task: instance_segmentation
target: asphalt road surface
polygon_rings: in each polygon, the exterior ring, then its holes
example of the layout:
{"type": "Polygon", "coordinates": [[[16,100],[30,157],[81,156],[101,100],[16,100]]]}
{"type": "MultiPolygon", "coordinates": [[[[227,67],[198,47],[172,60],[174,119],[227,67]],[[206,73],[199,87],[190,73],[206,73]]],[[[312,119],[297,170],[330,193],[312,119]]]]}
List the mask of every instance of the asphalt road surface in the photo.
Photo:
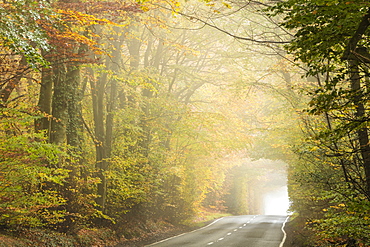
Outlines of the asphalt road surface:
{"type": "Polygon", "coordinates": [[[147,246],[160,247],[242,247],[282,247],[285,239],[285,233],[283,229],[284,222],[287,220],[287,216],[261,215],[246,215],[242,216],[235,216],[225,217],[215,221],[207,226],[191,232],[182,234],[147,246]]]}

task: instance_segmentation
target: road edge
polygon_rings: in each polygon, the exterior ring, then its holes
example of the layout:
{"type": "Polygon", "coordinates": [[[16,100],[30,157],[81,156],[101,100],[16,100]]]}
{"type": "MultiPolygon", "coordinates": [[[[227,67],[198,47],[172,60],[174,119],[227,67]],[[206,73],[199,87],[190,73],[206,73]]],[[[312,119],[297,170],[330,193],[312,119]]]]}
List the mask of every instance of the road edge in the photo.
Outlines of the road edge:
{"type": "Polygon", "coordinates": [[[283,247],[287,237],[286,230],[285,232],[284,228],[289,218],[289,216],[287,216],[281,228],[282,231],[284,235],[282,240],[279,246],[279,247],[283,247]]]}

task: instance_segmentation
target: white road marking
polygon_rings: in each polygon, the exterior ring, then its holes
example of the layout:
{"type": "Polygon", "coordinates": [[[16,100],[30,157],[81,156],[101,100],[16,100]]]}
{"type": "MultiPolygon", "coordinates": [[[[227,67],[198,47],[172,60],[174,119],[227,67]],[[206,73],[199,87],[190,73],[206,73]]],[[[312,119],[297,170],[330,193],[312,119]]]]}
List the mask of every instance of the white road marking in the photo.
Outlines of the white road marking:
{"type": "Polygon", "coordinates": [[[221,241],[225,238],[219,238],[218,241],[221,241]]]}
{"type": "Polygon", "coordinates": [[[283,247],[284,244],[286,239],[287,235],[284,229],[285,225],[289,218],[289,216],[287,216],[283,224],[281,229],[284,235],[284,236],[281,243],[280,243],[279,247],[283,247]]]}
{"type": "Polygon", "coordinates": [[[224,218],[225,217],[222,217],[203,227],[192,231],[180,234],[176,236],[171,237],[157,242],[155,243],[149,244],[151,245],[145,245],[148,246],[153,246],[160,243],[167,241],[171,239],[173,239],[177,237],[179,237],[186,234],[198,231],[206,228],[212,225],[218,221],[224,218]]]}
{"type": "Polygon", "coordinates": [[[246,226],[246,224],[243,224],[243,226],[246,226]]]}
{"type": "Polygon", "coordinates": [[[215,242],[211,242],[206,245],[211,245],[215,242]]]}
{"type": "Polygon", "coordinates": [[[239,229],[234,229],[234,231],[237,231],[239,229]]]}
{"type": "Polygon", "coordinates": [[[227,235],[231,235],[233,233],[227,233],[227,235]]]}

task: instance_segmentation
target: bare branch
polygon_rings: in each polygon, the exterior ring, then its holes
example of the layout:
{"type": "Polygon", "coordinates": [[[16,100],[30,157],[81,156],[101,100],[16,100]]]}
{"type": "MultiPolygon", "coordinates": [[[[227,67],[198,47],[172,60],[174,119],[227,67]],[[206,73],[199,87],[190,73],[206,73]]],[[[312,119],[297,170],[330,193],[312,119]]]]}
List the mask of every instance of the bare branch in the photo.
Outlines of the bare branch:
{"type": "Polygon", "coordinates": [[[239,36],[221,28],[202,19],[194,16],[189,15],[185,13],[163,6],[160,6],[160,7],[173,12],[189,19],[190,20],[195,20],[205,25],[202,26],[208,26],[215,29],[232,37],[239,40],[243,40],[252,42],[256,43],[265,44],[287,44],[291,42],[289,41],[285,41],[265,40],[259,40],[252,38],[239,36]]]}

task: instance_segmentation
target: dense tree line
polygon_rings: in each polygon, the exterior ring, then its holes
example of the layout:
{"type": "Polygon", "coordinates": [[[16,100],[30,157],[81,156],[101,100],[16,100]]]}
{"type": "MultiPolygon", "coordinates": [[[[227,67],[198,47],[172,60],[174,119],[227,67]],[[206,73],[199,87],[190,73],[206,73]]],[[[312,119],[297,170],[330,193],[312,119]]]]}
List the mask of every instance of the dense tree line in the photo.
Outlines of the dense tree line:
{"type": "MultiPolygon", "coordinates": [[[[227,191],[223,190],[226,171],[236,164],[221,161],[223,156],[246,148],[247,136],[242,120],[230,108],[234,103],[232,94],[224,89],[231,83],[229,74],[235,71],[224,51],[230,40],[215,38],[216,32],[212,29],[197,31],[187,29],[188,23],[171,17],[174,13],[158,6],[169,3],[155,2],[133,3],[89,1],[0,1],[1,34],[0,111],[1,140],[0,154],[0,223],[3,228],[26,227],[47,227],[72,232],[82,227],[115,225],[119,227],[132,220],[160,219],[176,223],[189,220],[204,207],[223,208],[222,200],[227,191]],[[221,97],[220,90],[225,92],[221,97]]],[[[167,7],[175,9],[180,7],[176,1],[167,7]]]]}
{"type": "Polygon", "coordinates": [[[304,237],[305,246],[369,246],[369,197],[370,193],[369,138],[369,96],[368,92],[369,82],[369,12],[370,6],[367,1],[318,1],[290,0],[281,2],[269,8],[273,15],[280,15],[283,20],[281,25],[295,33],[293,39],[286,48],[293,56],[297,65],[306,69],[307,86],[302,87],[307,94],[309,99],[306,111],[309,115],[302,120],[302,128],[305,138],[294,148],[299,157],[290,165],[289,172],[290,195],[292,203],[292,211],[297,213],[306,227],[316,234],[311,238],[304,237]]]}

